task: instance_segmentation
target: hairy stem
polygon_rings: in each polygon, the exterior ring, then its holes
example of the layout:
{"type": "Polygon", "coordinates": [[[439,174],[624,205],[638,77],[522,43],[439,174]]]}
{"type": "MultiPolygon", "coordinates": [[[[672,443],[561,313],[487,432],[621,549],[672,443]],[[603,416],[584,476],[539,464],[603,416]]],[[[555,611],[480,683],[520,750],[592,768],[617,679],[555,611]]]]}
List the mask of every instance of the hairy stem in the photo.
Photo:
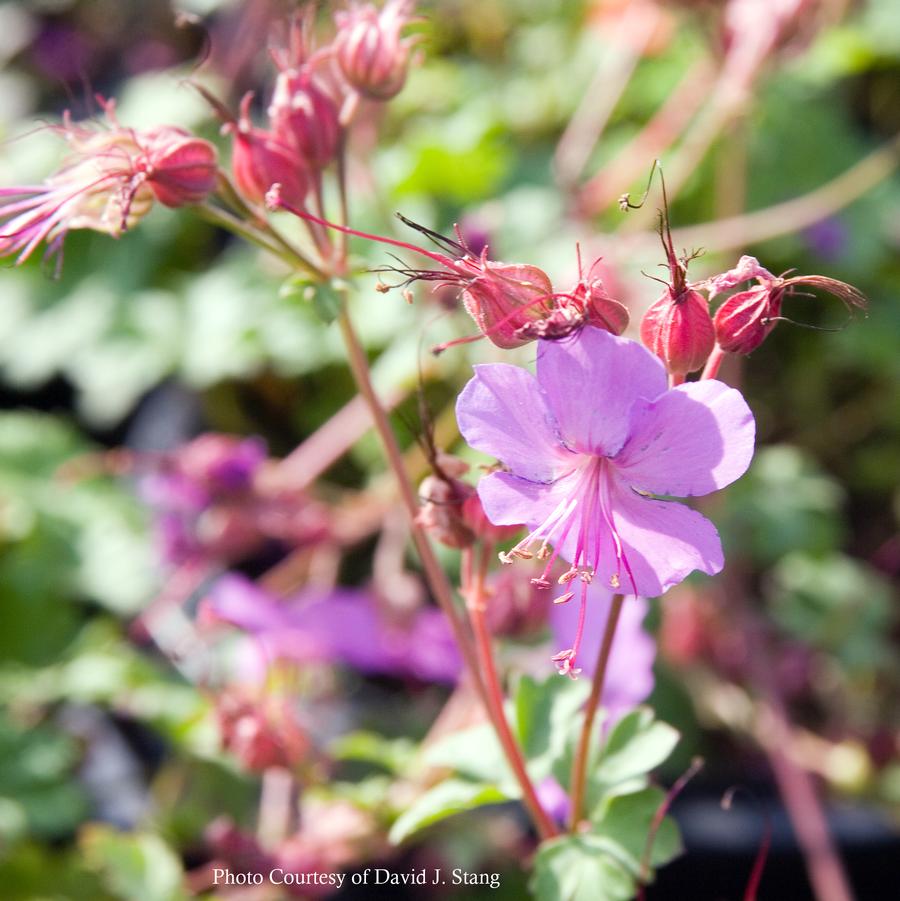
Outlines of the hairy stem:
{"type": "Polygon", "coordinates": [[[602,639],[587,705],[572,770],[570,790],[571,806],[570,830],[576,832],[581,821],[584,805],[590,747],[596,713],[600,705],[614,637],[624,600],[624,594],[617,594],[613,596],[602,639]]]}
{"type": "Polygon", "coordinates": [[[700,377],[702,379],[713,379],[717,377],[720,367],[726,356],[726,352],[716,343],[712,352],[709,357],[700,377]]]}
{"type": "Polygon", "coordinates": [[[557,828],[541,805],[532,782],[528,774],[523,756],[509,725],[504,708],[504,697],[495,663],[491,636],[486,620],[486,599],[484,581],[491,550],[487,545],[481,548],[479,564],[473,568],[471,548],[464,551],[463,569],[466,604],[475,639],[478,656],[485,683],[488,712],[509,764],[522,791],[524,805],[528,811],[542,840],[550,839],[559,833],[557,828]]]}

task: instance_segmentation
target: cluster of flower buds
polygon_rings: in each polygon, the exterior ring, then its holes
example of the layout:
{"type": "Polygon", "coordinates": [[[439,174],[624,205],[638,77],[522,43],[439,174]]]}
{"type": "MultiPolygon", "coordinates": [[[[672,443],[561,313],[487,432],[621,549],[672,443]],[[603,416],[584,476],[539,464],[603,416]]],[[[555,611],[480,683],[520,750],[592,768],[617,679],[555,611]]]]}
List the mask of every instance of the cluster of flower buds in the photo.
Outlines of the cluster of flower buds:
{"type": "Polygon", "coordinates": [[[200,203],[216,188],[218,176],[217,151],[211,144],[177,128],[166,126],[140,131],[119,125],[113,101],[101,101],[107,120],[104,125],[73,123],[67,114],[59,130],[71,149],[65,164],[41,185],[16,187],[0,190],[0,257],[16,255],[18,264],[27,260],[40,244],[45,242],[49,256],[59,253],[68,230],[89,229],[117,237],[140,221],[157,201],[170,208],[200,203]]]}
{"type": "Polygon", "coordinates": [[[386,101],[398,93],[405,82],[413,40],[400,36],[410,19],[411,3],[406,0],[389,0],[380,11],[369,4],[336,13],[336,32],[331,43],[314,48],[310,35],[310,19],[292,21],[286,46],[272,50],[273,59],[279,71],[267,110],[265,127],[254,125],[249,116],[253,93],[244,96],[237,119],[231,118],[222,105],[209,98],[226,121],[224,130],[233,136],[232,168],[236,185],[247,200],[261,205],[271,187],[278,184],[285,202],[302,209],[309,191],[317,186],[322,170],[335,160],[341,148],[343,130],[360,96],[377,101],[386,101]]]}

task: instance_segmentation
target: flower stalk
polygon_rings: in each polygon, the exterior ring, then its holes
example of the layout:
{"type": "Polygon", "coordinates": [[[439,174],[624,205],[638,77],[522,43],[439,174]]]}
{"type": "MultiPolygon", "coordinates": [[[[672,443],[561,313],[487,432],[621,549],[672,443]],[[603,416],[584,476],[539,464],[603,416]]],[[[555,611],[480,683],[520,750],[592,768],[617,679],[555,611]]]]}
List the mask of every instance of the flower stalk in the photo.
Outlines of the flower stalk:
{"type": "Polygon", "coordinates": [[[495,663],[491,636],[486,617],[486,594],[484,582],[493,550],[491,546],[482,544],[477,564],[473,566],[472,549],[468,548],[463,551],[463,591],[475,640],[481,672],[485,683],[488,712],[509,764],[522,790],[524,804],[529,813],[542,841],[558,835],[558,830],[540,803],[534,786],[528,774],[523,756],[509,725],[504,709],[504,697],[495,663]]]}
{"type": "Polygon", "coordinates": [[[616,629],[622,609],[625,595],[620,593],[613,596],[599,651],[598,658],[591,685],[591,691],[586,704],[584,718],[572,770],[570,785],[571,810],[570,829],[573,833],[579,830],[584,808],[588,766],[594,723],[602,698],[604,684],[616,629]]]}

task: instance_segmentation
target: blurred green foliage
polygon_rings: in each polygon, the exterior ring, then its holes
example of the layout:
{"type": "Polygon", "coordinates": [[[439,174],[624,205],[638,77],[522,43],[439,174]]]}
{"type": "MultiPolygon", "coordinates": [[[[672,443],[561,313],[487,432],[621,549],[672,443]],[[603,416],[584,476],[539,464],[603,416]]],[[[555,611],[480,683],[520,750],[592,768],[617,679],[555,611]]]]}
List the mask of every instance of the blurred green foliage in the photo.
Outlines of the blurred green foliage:
{"type": "MultiPolygon", "coordinates": [[[[159,387],[174,383],[192,392],[207,428],[264,433],[273,448],[286,453],[352,397],[329,293],[289,281],[286,272],[191,216],[159,209],[118,242],[84,232],[69,236],[62,275],[54,280],[38,260],[3,271],[0,292],[0,375],[7,407],[32,408],[0,415],[0,702],[0,883],[4,899],[181,899],[183,857],[200,844],[206,824],[225,811],[242,826],[252,824],[259,785],[219,753],[208,697],[153,652],[132,642],[128,622],[155,596],[164,580],[133,486],[91,470],[92,454],[125,438],[159,387]],[[100,710],[117,727],[148,730],[139,744],[156,810],[122,833],[92,821],[94,802],[77,772],[85,751],[61,724],[59,713],[82,706],[100,710]]],[[[818,272],[856,284],[872,300],[868,318],[845,326],[838,304],[797,297],[784,315],[822,331],[782,324],[737,373],[759,423],[760,448],[751,470],[712,510],[735,570],[744,571],[776,634],[809,649],[841,701],[819,711],[815,725],[865,743],[900,726],[896,599],[890,582],[898,573],[900,386],[900,183],[893,177],[815,228],[743,248],[773,271],[818,272]]],[[[425,59],[386,114],[379,146],[363,148],[377,188],[361,185],[352,198],[356,226],[411,239],[387,214],[396,208],[439,229],[472,221],[489,233],[493,256],[541,265],[557,277],[574,277],[574,240],[585,237],[553,179],[552,154],[609,43],[583,22],[592,4],[530,0],[434,0],[420,29],[425,59]]],[[[836,177],[900,128],[900,31],[897,4],[868,0],[843,23],[790,50],[758,85],[749,113],[713,146],[671,208],[676,227],[717,216],[720,188],[736,157],[746,157],[746,208],[757,209],[806,193],[836,177]]],[[[642,857],[638,841],[661,800],[644,775],[669,755],[675,732],[640,711],[618,725],[597,760],[591,797],[596,833],[562,840],[540,852],[534,884],[538,897],[596,898],[630,898],[642,857]],[[627,824],[635,840],[614,846],[603,834],[610,821],[627,824]]],[[[24,39],[0,35],[0,57],[9,63],[0,109],[3,185],[35,182],[53,168],[61,147],[52,129],[21,136],[68,101],[27,40],[59,23],[87,36],[99,58],[124,57],[119,45],[159,37],[123,26],[113,2],[19,3],[24,39]]],[[[494,739],[483,729],[431,748],[432,764],[453,764],[456,772],[399,815],[387,786],[415,766],[411,744],[353,732],[332,748],[341,765],[368,768],[363,780],[338,782],[331,791],[390,822],[400,841],[453,814],[515,797],[494,739]]],[[[464,313],[445,313],[421,290],[414,305],[375,292],[370,269],[385,264],[384,248],[355,241],[354,310],[380,387],[415,386],[428,346],[473,330],[464,313]]],[[[639,64],[587,166],[594,173],[636,134],[709,43],[708,22],[679,13],[674,41],[639,64]]],[[[567,774],[571,741],[565,721],[583,699],[581,684],[554,679],[542,685],[522,679],[511,715],[537,777],[567,774]]],[[[191,61],[173,71],[121,72],[114,85],[122,121],[135,125],[169,122],[216,135],[204,105],[182,82],[191,61]]],[[[444,403],[468,377],[470,361],[496,355],[482,343],[426,363],[444,403]]],[[[639,306],[659,288],[640,275],[659,261],[640,252],[616,276],[639,306]]],[[[361,442],[336,481],[363,482],[382,468],[374,442],[361,442]]],[[[873,780],[875,799],[900,810],[900,774],[895,763],[873,780]]],[[[659,712],[688,735],[701,731],[684,696],[659,712]]],[[[732,252],[704,255],[691,268],[698,278],[736,262],[732,252]]],[[[678,835],[667,825],[655,840],[654,865],[678,853],[678,835]]],[[[177,9],[224,15],[235,5],[214,0],[180,0],[177,9]]],[[[621,227],[621,213],[608,209],[588,223],[593,238],[621,227]]],[[[462,833],[456,853],[476,859],[480,839],[462,833]]],[[[169,4],[154,0],[143,11],[169,22],[169,4]]],[[[234,77],[260,88],[257,65],[234,77]]],[[[629,188],[642,191],[650,160],[629,188]]]]}

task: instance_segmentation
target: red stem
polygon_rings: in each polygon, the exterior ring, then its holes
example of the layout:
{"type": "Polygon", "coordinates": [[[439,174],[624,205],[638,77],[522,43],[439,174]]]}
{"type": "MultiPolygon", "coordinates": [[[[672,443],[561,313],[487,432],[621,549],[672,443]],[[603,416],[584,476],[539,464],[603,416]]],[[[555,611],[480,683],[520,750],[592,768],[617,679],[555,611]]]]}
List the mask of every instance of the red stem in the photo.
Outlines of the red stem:
{"type": "Polygon", "coordinates": [[[491,636],[486,620],[486,597],[484,581],[492,549],[483,545],[477,567],[472,568],[472,549],[463,550],[463,577],[471,573],[471,580],[463,586],[486,690],[488,713],[506,755],[507,760],[522,790],[523,800],[542,840],[550,839],[560,832],[541,805],[526,768],[525,762],[508,722],[504,708],[504,698],[494,659],[491,636]]]}

